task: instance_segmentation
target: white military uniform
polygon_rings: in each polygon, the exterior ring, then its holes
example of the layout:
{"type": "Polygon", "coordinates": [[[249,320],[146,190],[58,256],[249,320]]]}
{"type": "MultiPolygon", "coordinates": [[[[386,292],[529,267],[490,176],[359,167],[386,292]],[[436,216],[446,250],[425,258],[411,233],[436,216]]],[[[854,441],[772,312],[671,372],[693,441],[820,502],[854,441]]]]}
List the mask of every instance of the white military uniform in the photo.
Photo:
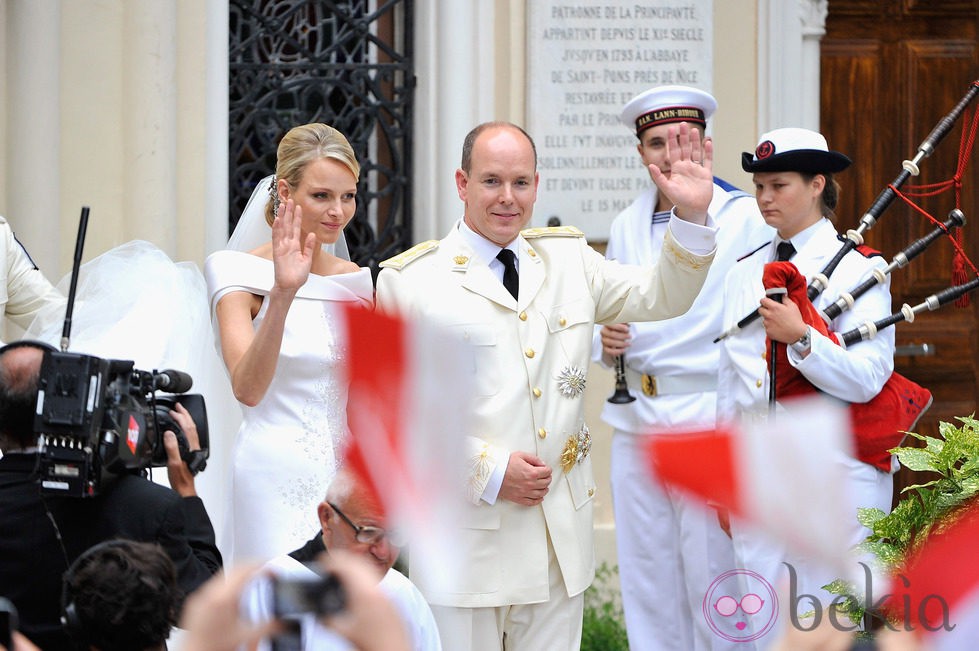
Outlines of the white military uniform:
{"type": "MultiPolygon", "coordinates": [[[[873,340],[856,343],[845,349],[810,328],[812,338],[810,354],[804,359],[791,347],[787,347],[789,363],[822,392],[848,402],[865,402],[877,395],[893,371],[894,328],[882,329],[873,340]]],[[[752,419],[766,418],[768,410],[769,378],[765,333],[760,318],[722,342],[719,376],[718,417],[725,420],[739,418],[749,426],[752,419]]],[[[734,522],[734,547],[741,567],[758,573],[774,586],[785,586],[788,573],[783,561],[791,562],[799,575],[798,592],[819,596],[824,609],[834,597],[818,588],[838,577],[825,575],[822,570],[740,523],[734,522]]],[[[762,281],[764,266],[776,257],[774,240],[737,264],[727,278],[724,307],[724,330],[728,329],[756,308],[764,292],[762,281]]],[[[824,218],[790,240],[798,251],[791,261],[808,280],[840,250],[842,243],[830,221],[824,218]]],[[[890,510],[892,484],[890,476],[841,452],[839,462],[845,468],[855,506],[879,508],[886,512],[890,510]]],[[[829,279],[829,286],[813,302],[821,310],[869,276],[871,268],[886,266],[882,257],[869,258],[852,250],[845,256],[829,279]]],[[[858,299],[854,306],[829,324],[829,330],[842,334],[867,321],[878,320],[892,313],[888,281],[876,286],[858,299]]],[[[855,510],[850,544],[861,542],[869,531],[857,522],[855,510]]],[[[759,649],[765,649],[778,634],[774,631],[755,641],[759,649]]],[[[804,600],[802,611],[808,610],[804,600]]]]}
{"type": "MultiPolygon", "coordinates": [[[[615,429],[611,454],[611,477],[620,581],[630,648],[636,651],[674,649],[679,651],[733,648],[737,645],[712,633],[702,613],[702,603],[712,581],[735,566],[730,540],[718,525],[716,514],[652,480],[643,447],[644,435],[656,429],[710,427],[714,425],[719,347],[711,342],[721,331],[721,308],[724,278],[738,258],[770,240],[775,232],[762,220],[754,197],[737,190],[728,191],[715,183],[709,212],[717,224],[717,253],[703,288],[688,313],[668,320],[632,324],[632,341],[625,355],[630,392],[637,400],[626,404],[606,403],[601,418],[615,429]],[[649,395],[644,390],[643,375],[655,382],[657,394],[649,395]]],[[[667,224],[652,223],[659,190],[654,185],[613,220],[605,257],[629,264],[652,265],[659,258],[667,224]]],[[[596,328],[592,359],[602,362],[601,328],[596,328]]]]}
{"type": "MultiPolygon", "coordinates": [[[[511,296],[485,260],[476,255],[456,225],[444,240],[424,243],[385,263],[377,281],[377,306],[386,311],[399,311],[409,318],[425,318],[447,327],[471,344],[472,359],[459,362],[471,364],[475,374],[474,431],[469,440],[469,498],[454,542],[465,560],[450,591],[436,592],[412,566],[412,578],[432,604],[461,608],[481,608],[545,602],[550,598],[548,563],[555,558],[567,597],[582,594],[594,578],[592,501],[595,491],[581,389],[589,361],[594,324],[669,318],[687,310],[705,279],[712,255],[695,255],[672,239],[678,228],[675,217],[658,268],[638,268],[609,262],[587,245],[581,232],[572,227],[531,229],[518,236],[519,301],[511,296]],[[495,470],[505,469],[511,451],[532,452],[554,471],[549,491],[541,505],[529,507],[500,499],[491,504],[481,497],[495,470]]],[[[679,224],[698,233],[689,246],[712,250],[715,229],[679,224]]],[[[442,639],[448,649],[453,643],[442,628],[442,639]]]]}
{"type": "Polygon", "coordinates": [[[23,329],[27,329],[35,317],[43,312],[47,317],[64,319],[66,300],[52,285],[39,270],[22,245],[18,242],[6,220],[0,215],[0,297],[0,306],[4,315],[23,329]]]}

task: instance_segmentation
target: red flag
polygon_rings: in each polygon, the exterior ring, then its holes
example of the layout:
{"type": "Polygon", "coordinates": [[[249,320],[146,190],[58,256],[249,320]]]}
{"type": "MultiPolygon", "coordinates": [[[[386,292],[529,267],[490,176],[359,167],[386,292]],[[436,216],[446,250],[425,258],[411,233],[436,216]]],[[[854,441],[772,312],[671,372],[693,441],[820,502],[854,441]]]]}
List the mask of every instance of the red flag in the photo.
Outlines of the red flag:
{"type": "Polygon", "coordinates": [[[787,401],[787,412],[779,412],[774,419],[724,427],[709,431],[655,433],[649,437],[647,452],[653,475],[661,483],[675,487],[702,501],[722,506],[786,543],[789,547],[839,568],[847,567],[849,528],[855,512],[847,477],[839,458],[852,452],[847,412],[836,402],[816,395],[787,401]]]}
{"type": "Polygon", "coordinates": [[[402,427],[405,408],[407,372],[405,324],[398,318],[355,307],[347,307],[344,312],[347,326],[346,339],[349,351],[348,380],[348,425],[352,433],[345,449],[345,465],[357,475],[363,485],[369,487],[377,503],[386,508],[393,503],[386,494],[387,484],[403,480],[406,462],[402,451],[403,436],[402,427]]]}
{"type": "Polygon", "coordinates": [[[655,476],[661,481],[696,495],[710,503],[724,506],[741,515],[744,510],[737,487],[740,479],[737,475],[739,470],[733,462],[734,431],[730,428],[669,434],[651,437],[649,443],[649,453],[655,476]]]}
{"type": "Polygon", "coordinates": [[[435,568],[426,573],[437,580],[453,568],[448,529],[464,493],[462,445],[470,430],[469,424],[472,377],[457,360],[462,359],[462,343],[429,322],[412,321],[351,305],[344,306],[345,338],[348,354],[348,388],[347,419],[350,433],[344,452],[345,463],[370,489],[394,526],[406,533],[412,546],[412,566],[421,563],[435,568]]]}
{"type": "MultiPolygon", "coordinates": [[[[888,592],[891,597],[882,605],[905,630],[943,634],[962,626],[967,618],[976,619],[973,605],[979,595],[979,561],[976,554],[979,537],[979,505],[974,504],[945,529],[930,534],[923,546],[908,558],[893,578],[888,592]]],[[[976,641],[972,638],[969,643],[973,649],[976,641]]],[[[970,625],[975,630],[975,621],[970,625]]]]}

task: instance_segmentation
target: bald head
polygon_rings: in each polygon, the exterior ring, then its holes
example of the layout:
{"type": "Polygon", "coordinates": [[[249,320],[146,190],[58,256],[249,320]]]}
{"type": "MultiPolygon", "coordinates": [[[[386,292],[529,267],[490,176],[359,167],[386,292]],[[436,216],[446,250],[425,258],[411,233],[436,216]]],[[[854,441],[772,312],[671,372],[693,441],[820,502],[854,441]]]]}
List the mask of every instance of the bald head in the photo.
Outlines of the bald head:
{"type": "Polygon", "coordinates": [[[464,140],[461,162],[461,169],[468,174],[472,171],[472,165],[473,149],[479,136],[485,132],[493,130],[505,129],[512,130],[522,135],[526,140],[533,155],[534,170],[536,171],[537,161],[537,155],[535,143],[529,134],[522,128],[512,123],[503,121],[492,121],[483,123],[472,129],[467,135],[464,140]]]}
{"type": "Polygon", "coordinates": [[[362,555],[377,568],[379,578],[392,567],[401,550],[385,536],[374,542],[363,542],[359,540],[356,528],[377,529],[386,529],[387,523],[383,507],[379,504],[370,490],[351,472],[341,468],[331,482],[325,500],[318,506],[318,515],[321,524],[323,540],[327,550],[342,549],[362,555]]]}
{"type": "Polygon", "coordinates": [[[0,448],[4,452],[31,447],[36,444],[36,435],[33,431],[33,415],[44,348],[24,342],[7,347],[0,354],[0,448]]]}

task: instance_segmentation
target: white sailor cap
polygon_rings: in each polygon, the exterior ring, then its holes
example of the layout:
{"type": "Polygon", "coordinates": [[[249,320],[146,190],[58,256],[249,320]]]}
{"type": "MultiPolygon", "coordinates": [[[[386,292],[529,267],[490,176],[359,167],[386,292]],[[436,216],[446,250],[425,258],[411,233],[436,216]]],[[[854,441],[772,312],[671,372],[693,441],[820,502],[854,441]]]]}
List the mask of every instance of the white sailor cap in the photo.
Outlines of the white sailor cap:
{"type": "Polygon", "coordinates": [[[780,128],[766,133],[761,136],[754,152],[742,152],[742,168],[747,172],[766,172],[789,171],[812,173],[834,173],[844,170],[851,164],[851,160],[840,152],[829,150],[825,137],[819,133],[805,128],[780,128]]]}
{"type": "Polygon", "coordinates": [[[637,136],[645,129],[662,124],[680,122],[687,122],[706,127],[706,121],[718,107],[714,97],[706,92],[689,86],[665,85],[652,88],[641,93],[629,101],[623,109],[621,118],[626,127],[635,128],[637,136]]]}

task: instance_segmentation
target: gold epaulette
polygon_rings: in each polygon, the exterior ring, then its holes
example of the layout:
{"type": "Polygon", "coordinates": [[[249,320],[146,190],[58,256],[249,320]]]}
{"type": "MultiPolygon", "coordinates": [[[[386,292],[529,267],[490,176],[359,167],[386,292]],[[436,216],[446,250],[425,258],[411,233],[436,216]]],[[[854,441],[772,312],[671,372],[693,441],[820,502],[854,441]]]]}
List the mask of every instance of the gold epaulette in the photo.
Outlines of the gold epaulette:
{"type": "Polygon", "coordinates": [[[526,239],[531,239],[550,236],[569,237],[584,237],[584,233],[579,229],[573,226],[558,226],[556,227],[543,227],[526,229],[521,231],[521,235],[526,239]]]}
{"type": "Polygon", "coordinates": [[[438,247],[439,240],[429,240],[420,243],[409,249],[380,263],[380,268],[391,268],[400,270],[415,260],[427,253],[434,250],[438,247]]]}

